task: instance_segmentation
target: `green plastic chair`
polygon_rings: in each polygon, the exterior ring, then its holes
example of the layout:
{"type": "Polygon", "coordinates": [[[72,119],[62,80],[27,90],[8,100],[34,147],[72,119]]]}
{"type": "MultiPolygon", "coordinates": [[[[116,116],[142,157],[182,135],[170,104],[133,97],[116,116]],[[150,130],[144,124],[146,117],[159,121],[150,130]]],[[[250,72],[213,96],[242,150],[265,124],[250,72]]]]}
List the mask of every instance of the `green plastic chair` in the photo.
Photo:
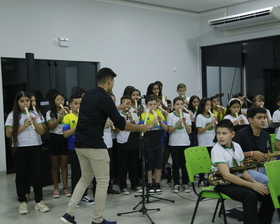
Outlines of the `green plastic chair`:
{"type": "Polygon", "coordinates": [[[227,222],[225,212],[225,208],[224,203],[225,199],[229,199],[231,198],[226,195],[218,192],[214,190],[214,186],[211,186],[201,189],[198,193],[195,187],[194,178],[194,176],[200,173],[209,173],[211,169],[212,165],[210,157],[207,148],[204,146],[196,146],[198,147],[193,147],[185,149],[184,153],[186,161],[186,167],[187,171],[194,193],[198,196],[194,212],[192,217],[191,224],[193,223],[195,218],[196,214],[200,201],[206,198],[211,198],[218,199],[212,220],[213,223],[220,203],[221,205],[219,214],[219,218],[223,212],[224,222],[226,224],[227,224],[227,222]]]}
{"type": "Polygon", "coordinates": [[[274,145],[276,137],[276,134],[270,134],[271,141],[272,151],[273,152],[275,152],[275,148],[274,145]]]}
{"type": "Polygon", "coordinates": [[[271,161],[264,164],[265,170],[266,168],[266,172],[268,179],[268,186],[270,193],[272,199],[274,204],[274,207],[278,209],[280,208],[280,205],[278,197],[280,196],[280,172],[279,174],[280,166],[280,160],[274,160],[276,161],[271,161]]]}

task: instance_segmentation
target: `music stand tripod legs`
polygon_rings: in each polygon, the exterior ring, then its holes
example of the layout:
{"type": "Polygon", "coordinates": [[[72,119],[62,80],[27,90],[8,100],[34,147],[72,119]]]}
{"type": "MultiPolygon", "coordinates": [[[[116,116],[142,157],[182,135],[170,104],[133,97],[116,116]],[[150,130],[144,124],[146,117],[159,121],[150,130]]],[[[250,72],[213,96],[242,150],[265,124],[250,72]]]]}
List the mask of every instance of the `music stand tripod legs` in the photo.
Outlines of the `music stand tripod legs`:
{"type": "MultiPolygon", "coordinates": [[[[144,139],[144,143],[143,147],[144,149],[157,147],[159,144],[162,137],[164,131],[162,130],[153,130],[145,133],[145,135],[146,139],[144,139]]],[[[159,197],[149,194],[148,186],[147,184],[146,191],[146,196],[145,194],[146,201],[147,203],[156,202],[162,200],[168,201],[173,203],[176,201],[159,197]],[[149,198],[151,197],[157,199],[157,200],[150,201],[149,198]]],[[[135,195],[135,197],[142,197],[142,195],[135,195]]],[[[147,171],[146,173],[146,177],[148,177],[147,171]]],[[[139,204],[135,207],[136,208],[139,204]]],[[[144,168],[143,170],[145,170],[144,168]]]]}
{"type": "MultiPolygon", "coordinates": [[[[144,193],[145,190],[144,181],[142,181],[142,192],[141,196],[142,200],[132,209],[136,211],[134,211],[119,213],[116,214],[119,216],[120,216],[124,214],[130,214],[138,212],[142,213],[142,214],[147,216],[147,217],[151,222],[152,224],[156,224],[155,223],[151,218],[148,213],[148,211],[160,211],[160,208],[152,209],[147,209],[145,205],[146,197],[146,196],[144,193]],[[135,210],[141,203],[142,205],[142,206],[139,210],[135,210]]],[[[144,136],[140,135],[140,138],[139,135],[140,133],[138,131],[139,143],[140,149],[139,149],[141,156],[141,161],[143,166],[143,170],[145,169],[145,165],[144,150],[144,143],[145,139],[144,136]]],[[[135,135],[133,134],[138,132],[131,132],[129,137],[131,137],[131,135],[135,135]]],[[[142,180],[144,180],[144,172],[142,172],[142,180]]]]}

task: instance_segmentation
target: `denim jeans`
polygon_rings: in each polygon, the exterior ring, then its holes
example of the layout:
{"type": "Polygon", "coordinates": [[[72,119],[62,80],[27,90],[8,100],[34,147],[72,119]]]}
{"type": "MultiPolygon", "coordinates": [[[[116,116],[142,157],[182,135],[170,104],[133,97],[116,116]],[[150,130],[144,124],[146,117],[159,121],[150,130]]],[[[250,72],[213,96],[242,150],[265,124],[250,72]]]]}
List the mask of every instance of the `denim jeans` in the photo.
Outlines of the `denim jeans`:
{"type": "Polygon", "coordinates": [[[268,183],[268,180],[265,169],[264,167],[259,167],[258,171],[254,170],[247,170],[248,174],[255,180],[261,183],[266,184],[268,183]]]}

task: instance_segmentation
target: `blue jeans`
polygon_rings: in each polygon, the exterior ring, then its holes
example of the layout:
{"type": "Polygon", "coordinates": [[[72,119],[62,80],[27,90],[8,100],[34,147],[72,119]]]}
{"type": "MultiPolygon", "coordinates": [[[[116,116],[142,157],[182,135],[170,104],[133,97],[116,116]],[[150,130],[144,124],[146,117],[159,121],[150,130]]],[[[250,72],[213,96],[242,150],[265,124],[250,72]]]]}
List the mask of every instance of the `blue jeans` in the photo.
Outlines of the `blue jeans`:
{"type": "Polygon", "coordinates": [[[268,183],[268,180],[265,169],[264,167],[260,167],[259,166],[258,171],[254,170],[247,170],[248,174],[255,180],[261,183],[266,184],[268,183]]]}

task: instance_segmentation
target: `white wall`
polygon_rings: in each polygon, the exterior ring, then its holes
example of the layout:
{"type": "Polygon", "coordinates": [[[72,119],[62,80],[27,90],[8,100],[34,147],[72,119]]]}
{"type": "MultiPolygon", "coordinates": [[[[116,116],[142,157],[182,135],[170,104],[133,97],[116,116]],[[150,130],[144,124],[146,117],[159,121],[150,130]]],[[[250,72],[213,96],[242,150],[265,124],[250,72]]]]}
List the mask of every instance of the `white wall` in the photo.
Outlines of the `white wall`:
{"type": "Polygon", "coordinates": [[[262,25],[254,27],[249,28],[245,28],[233,31],[227,31],[223,32],[214,30],[210,28],[208,24],[208,20],[230,15],[246,12],[263,8],[279,5],[279,0],[266,0],[264,1],[255,1],[217,10],[213,10],[208,12],[202,13],[199,18],[199,46],[206,46],[224,43],[233,42],[244,40],[253,39],[270,36],[279,35],[280,31],[280,22],[262,25]]]}
{"type": "MultiPolygon", "coordinates": [[[[163,81],[164,86],[163,93],[172,100],[176,95],[176,87],[179,82],[187,83],[189,96],[195,94],[200,95],[201,89],[199,70],[198,31],[198,16],[185,13],[167,12],[156,10],[151,10],[105,3],[91,0],[0,0],[0,27],[1,31],[0,40],[0,57],[9,57],[24,58],[26,52],[34,53],[36,59],[75,60],[80,61],[91,61],[100,62],[101,67],[111,67],[118,75],[115,84],[114,92],[118,100],[126,85],[132,85],[141,90],[145,95],[148,84],[157,80],[163,81]],[[70,37],[70,44],[69,48],[61,48],[51,42],[54,37],[70,37]],[[175,66],[177,71],[172,71],[175,66]]],[[[0,147],[0,172],[6,170],[5,159],[5,147],[0,147]]],[[[4,129],[0,129],[0,141],[4,143],[4,129]]],[[[3,111],[0,109],[0,123],[3,128],[3,111]]],[[[3,100],[0,96],[0,105],[3,109],[3,100]]],[[[2,80],[0,80],[0,91],[2,91],[2,80]]]]}

